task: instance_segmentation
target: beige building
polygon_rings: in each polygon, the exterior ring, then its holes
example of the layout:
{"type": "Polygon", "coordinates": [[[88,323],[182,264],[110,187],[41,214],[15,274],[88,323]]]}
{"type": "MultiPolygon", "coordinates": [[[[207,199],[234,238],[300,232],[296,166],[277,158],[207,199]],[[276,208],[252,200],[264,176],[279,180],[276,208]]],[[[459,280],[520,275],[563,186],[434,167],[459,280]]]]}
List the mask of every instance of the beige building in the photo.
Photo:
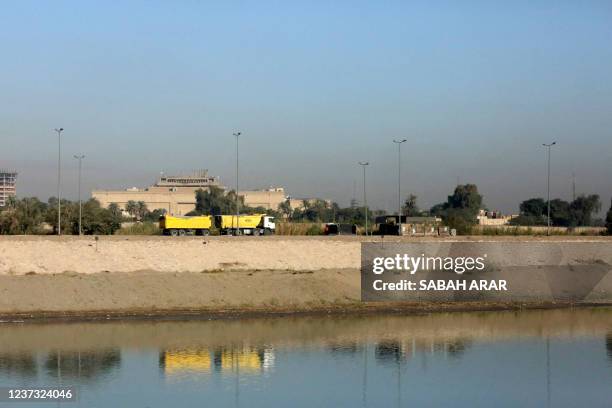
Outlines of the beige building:
{"type": "MultiPolygon", "coordinates": [[[[218,177],[208,175],[207,170],[202,170],[191,175],[181,176],[163,176],[152,186],[142,189],[136,187],[123,190],[92,190],[92,198],[97,199],[103,207],[107,207],[112,203],[117,204],[123,211],[128,201],[141,201],[145,202],[149,210],[162,209],[172,215],[185,215],[195,209],[195,192],[199,189],[204,189],[213,186],[225,189],[220,183],[218,177]]],[[[286,200],[284,189],[280,187],[261,190],[247,191],[240,191],[239,195],[244,197],[245,206],[253,207],[261,207],[276,210],[281,202],[286,200]]]]}
{"type": "Polygon", "coordinates": [[[501,226],[508,225],[512,219],[517,217],[517,215],[504,215],[498,211],[489,211],[481,209],[477,216],[478,224],[482,226],[501,226]]]}

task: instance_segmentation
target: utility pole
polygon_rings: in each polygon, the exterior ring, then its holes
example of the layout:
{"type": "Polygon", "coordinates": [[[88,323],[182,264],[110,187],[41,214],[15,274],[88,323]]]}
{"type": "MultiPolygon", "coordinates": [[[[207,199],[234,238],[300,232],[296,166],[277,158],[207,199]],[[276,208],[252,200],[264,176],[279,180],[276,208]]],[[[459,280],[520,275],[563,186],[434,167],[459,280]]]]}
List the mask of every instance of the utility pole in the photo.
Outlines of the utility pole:
{"type": "Polygon", "coordinates": [[[368,233],[368,210],[367,206],[366,187],[366,168],[369,164],[369,162],[361,162],[361,161],[357,163],[362,166],[363,170],[363,193],[364,205],[365,227],[365,234],[367,237],[368,233]]]}
{"type": "Polygon", "coordinates": [[[61,133],[65,130],[62,128],[55,128],[54,130],[58,136],[58,176],[57,189],[58,211],[58,218],[57,235],[60,236],[61,234],[61,133]]]}
{"type": "Polygon", "coordinates": [[[543,144],[543,146],[547,148],[547,204],[547,236],[550,236],[550,171],[551,151],[551,147],[557,144],[554,140],[551,144],[543,144]]]}
{"type": "Polygon", "coordinates": [[[575,174],[576,173],[572,172],[572,200],[575,201],[576,199],[576,189],[575,178],[575,174]]]}
{"type": "Polygon", "coordinates": [[[232,134],[236,139],[236,188],[235,195],[236,225],[235,234],[239,236],[239,198],[238,194],[239,184],[239,137],[241,134],[241,132],[236,132],[232,134]]]}
{"type": "Polygon", "coordinates": [[[401,144],[407,141],[406,139],[392,141],[398,146],[398,235],[403,235],[402,226],[402,222],[401,218],[402,214],[401,207],[401,144]]]}
{"type": "Polygon", "coordinates": [[[79,210],[79,236],[83,235],[82,234],[82,209],[81,188],[81,183],[82,165],[82,161],[85,157],[85,155],[74,155],[73,157],[78,160],[79,164],[78,165],[78,188],[79,210]]]}

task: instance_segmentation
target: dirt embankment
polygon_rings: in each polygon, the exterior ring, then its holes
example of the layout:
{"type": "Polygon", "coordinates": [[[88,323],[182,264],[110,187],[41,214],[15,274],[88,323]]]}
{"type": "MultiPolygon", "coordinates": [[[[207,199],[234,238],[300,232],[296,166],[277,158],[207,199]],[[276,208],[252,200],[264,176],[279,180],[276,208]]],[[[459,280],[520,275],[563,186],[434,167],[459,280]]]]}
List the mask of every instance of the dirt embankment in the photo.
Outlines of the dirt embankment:
{"type": "Polygon", "coordinates": [[[101,237],[98,241],[91,237],[22,237],[0,238],[0,275],[53,274],[66,272],[84,274],[111,272],[157,271],[166,273],[232,270],[287,270],[297,271],[327,269],[360,268],[360,241],[340,239],[294,239],[275,237],[212,237],[208,238],[134,237],[101,237]]]}
{"type": "Polygon", "coordinates": [[[398,237],[355,237],[351,236],[325,237],[274,236],[266,237],[217,237],[103,236],[96,239],[91,236],[78,237],[66,236],[0,236],[0,275],[57,274],[66,272],[84,274],[107,272],[123,272],[154,271],[167,273],[233,270],[280,270],[303,271],[326,269],[360,269],[360,243],[365,241],[382,243],[400,242],[487,241],[519,241],[536,242],[545,240],[559,242],[609,242],[612,246],[612,237],[514,237],[510,236],[494,237],[398,237]]]}
{"type": "MultiPolygon", "coordinates": [[[[368,312],[380,310],[423,311],[446,309],[483,309],[517,307],[517,305],[489,304],[365,304],[360,302],[360,237],[212,237],[208,238],[128,237],[101,237],[98,241],[91,237],[0,237],[0,318],[48,316],[119,316],[216,314],[318,312],[368,312]]],[[[380,243],[381,237],[369,238],[380,243]]],[[[468,237],[460,240],[482,240],[468,237]]],[[[568,239],[584,241],[590,238],[568,239]]],[[[385,238],[385,242],[398,241],[391,239],[385,238]]],[[[511,237],[500,240],[517,240],[511,237]]],[[[569,240],[556,237],[552,240],[569,240]]],[[[415,238],[402,238],[407,241],[415,238]]]]}

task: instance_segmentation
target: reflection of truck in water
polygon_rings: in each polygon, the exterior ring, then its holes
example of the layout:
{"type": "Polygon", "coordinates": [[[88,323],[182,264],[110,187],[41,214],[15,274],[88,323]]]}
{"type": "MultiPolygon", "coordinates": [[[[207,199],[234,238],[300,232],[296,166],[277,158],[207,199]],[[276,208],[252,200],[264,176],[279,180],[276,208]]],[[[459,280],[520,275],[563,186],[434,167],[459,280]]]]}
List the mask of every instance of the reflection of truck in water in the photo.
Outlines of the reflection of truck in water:
{"type": "Polygon", "coordinates": [[[210,371],[211,365],[211,357],[208,349],[204,348],[202,349],[183,349],[167,350],[160,353],[159,363],[163,370],[167,374],[173,374],[178,372],[187,371],[207,372],[210,371]]]}
{"type": "Polygon", "coordinates": [[[263,214],[257,214],[253,215],[228,215],[206,216],[171,216],[167,215],[160,217],[159,226],[164,235],[178,236],[193,235],[209,235],[213,227],[219,230],[220,234],[225,235],[267,235],[275,233],[274,217],[263,214]]]}
{"type": "Polygon", "coordinates": [[[159,365],[165,374],[174,374],[187,371],[200,372],[210,372],[212,368],[217,372],[230,372],[238,370],[241,372],[253,373],[254,374],[272,368],[274,364],[274,350],[266,348],[258,348],[245,347],[237,349],[231,349],[219,348],[211,350],[207,348],[171,349],[160,352],[159,357],[159,365]]]}

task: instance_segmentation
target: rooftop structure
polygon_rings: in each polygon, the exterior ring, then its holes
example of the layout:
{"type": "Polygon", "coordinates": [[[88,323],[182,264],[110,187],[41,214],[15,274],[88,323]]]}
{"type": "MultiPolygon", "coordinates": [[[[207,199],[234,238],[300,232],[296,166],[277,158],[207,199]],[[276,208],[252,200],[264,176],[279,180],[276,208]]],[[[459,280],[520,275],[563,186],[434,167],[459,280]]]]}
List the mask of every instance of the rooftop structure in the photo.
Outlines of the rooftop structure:
{"type": "Polygon", "coordinates": [[[217,176],[208,176],[208,169],[194,171],[192,175],[167,176],[163,174],[155,185],[157,187],[199,187],[220,186],[219,179],[217,176]]]}
{"type": "Polygon", "coordinates": [[[17,173],[16,171],[0,169],[0,207],[5,206],[10,196],[15,196],[16,192],[16,185],[17,173]]]}

